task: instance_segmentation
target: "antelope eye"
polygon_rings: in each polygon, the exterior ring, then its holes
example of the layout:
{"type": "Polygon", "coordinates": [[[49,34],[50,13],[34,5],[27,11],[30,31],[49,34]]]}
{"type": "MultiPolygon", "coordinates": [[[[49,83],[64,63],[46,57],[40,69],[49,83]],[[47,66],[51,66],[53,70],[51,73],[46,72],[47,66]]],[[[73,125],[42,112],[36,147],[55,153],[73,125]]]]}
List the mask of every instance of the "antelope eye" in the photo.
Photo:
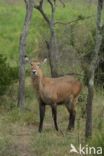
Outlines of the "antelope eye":
{"type": "Polygon", "coordinates": [[[40,67],[40,63],[36,65],[38,66],[39,67],[40,67]]]}

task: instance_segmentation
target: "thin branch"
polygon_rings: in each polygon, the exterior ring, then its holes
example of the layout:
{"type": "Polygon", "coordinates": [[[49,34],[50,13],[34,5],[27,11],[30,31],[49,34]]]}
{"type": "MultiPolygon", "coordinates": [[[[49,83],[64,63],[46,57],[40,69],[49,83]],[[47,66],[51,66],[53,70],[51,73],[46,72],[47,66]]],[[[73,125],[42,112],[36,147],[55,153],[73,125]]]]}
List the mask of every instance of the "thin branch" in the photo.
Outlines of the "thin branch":
{"type": "Polygon", "coordinates": [[[54,7],[55,2],[54,0],[54,5],[51,0],[47,0],[48,2],[51,6],[52,11],[53,13],[54,7]]]}
{"type": "Polygon", "coordinates": [[[53,0],[53,4],[51,0],[47,0],[51,7],[51,16],[50,20],[51,26],[54,25],[53,21],[54,23],[54,18],[56,6],[56,0],[53,0]]]}
{"type": "Polygon", "coordinates": [[[40,0],[39,5],[34,5],[34,9],[35,8],[40,11],[40,12],[47,23],[49,26],[50,21],[48,17],[45,12],[44,13],[43,6],[44,0],[40,0]]]}
{"type": "Polygon", "coordinates": [[[49,48],[50,50],[49,42],[45,40],[45,42],[48,50],[49,48]]]}
{"type": "Polygon", "coordinates": [[[27,0],[24,0],[25,4],[27,3],[27,0]]]}
{"type": "Polygon", "coordinates": [[[56,26],[56,24],[69,25],[73,23],[78,22],[78,21],[88,19],[93,17],[95,16],[89,16],[87,17],[79,18],[79,17],[76,19],[72,21],[66,22],[56,21],[55,24],[56,26]]]}
{"type": "Polygon", "coordinates": [[[24,0],[26,8],[28,8],[28,0],[24,0]]]}
{"type": "Polygon", "coordinates": [[[65,7],[65,3],[61,0],[59,0],[60,2],[63,6],[64,7],[65,7]]]}
{"type": "Polygon", "coordinates": [[[44,9],[40,10],[42,9],[38,9],[47,23],[49,26],[50,21],[48,17],[43,10],[44,9]]]}
{"type": "Polygon", "coordinates": [[[43,8],[43,4],[44,0],[41,0],[40,3],[40,8],[42,9],[43,8]]]}

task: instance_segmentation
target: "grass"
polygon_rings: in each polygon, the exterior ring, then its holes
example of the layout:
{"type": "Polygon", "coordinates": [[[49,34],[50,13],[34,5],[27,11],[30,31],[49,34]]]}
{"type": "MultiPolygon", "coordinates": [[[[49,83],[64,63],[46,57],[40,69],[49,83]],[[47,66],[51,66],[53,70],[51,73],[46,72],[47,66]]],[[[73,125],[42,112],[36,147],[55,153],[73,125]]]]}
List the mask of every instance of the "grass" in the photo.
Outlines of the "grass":
{"type": "MultiPolygon", "coordinates": [[[[42,134],[38,133],[39,119],[38,101],[36,99],[34,91],[31,86],[31,82],[29,78],[27,78],[26,81],[27,86],[26,87],[26,104],[24,112],[21,112],[19,109],[15,108],[15,107],[9,110],[2,112],[0,116],[0,152],[1,150],[0,156],[7,156],[5,155],[12,156],[24,156],[24,154],[27,156],[32,156],[36,155],[36,156],[40,155],[45,156],[64,156],[62,155],[70,156],[74,156],[74,154],[70,155],[70,144],[74,144],[77,148],[78,147],[80,143],[84,145],[85,145],[84,132],[85,134],[85,118],[81,118],[81,109],[82,105],[85,105],[85,100],[79,103],[77,107],[77,111],[76,126],[74,131],[72,132],[68,132],[66,131],[68,123],[68,113],[65,107],[63,106],[59,106],[58,109],[58,123],[60,131],[58,132],[55,131],[52,118],[51,111],[50,107],[48,105],[46,108],[46,112],[43,131],[42,134]]],[[[98,146],[103,145],[103,141],[101,140],[102,136],[101,135],[104,129],[104,125],[103,118],[101,122],[102,126],[99,127],[99,123],[100,121],[98,118],[101,113],[104,99],[103,95],[96,93],[94,100],[93,119],[94,120],[93,125],[93,137],[92,142],[90,139],[90,144],[95,147],[98,146]],[[98,134],[99,135],[98,139],[98,141],[96,136],[98,134]],[[96,142],[94,141],[96,138],[96,142]]],[[[9,100],[12,101],[9,98],[8,102],[9,104],[9,100]]]]}
{"type": "MultiPolygon", "coordinates": [[[[66,130],[68,123],[68,113],[66,109],[62,106],[58,107],[58,124],[61,131],[57,132],[54,129],[52,117],[51,113],[51,109],[47,106],[46,111],[46,115],[44,123],[44,128],[42,134],[38,133],[39,117],[38,102],[36,98],[34,90],[32,88],[30,77],[26,76],[26,103],[24,112],[21,112],[16,106],[17,103],[18,83],[14,84],[8,88],[7,92],[4,96],[0,98],[0,156],[55,156],[71,156],[70,151],[70,144],[72,143],[77,146],[80,143],[85,144],[84,138],[85,126],[85,118],[81,118],[81,111],[82,107],[85,107],[86,101],[86,96],[82,95],[83,101],[78,104],[77,110],[76,129],[72,132],[67,132],[66,130]]],[[[0,53],[5,55],[8,59],[9,64],[12,66],[18,66],[19,46],[19,40],[20,34],[22,30],[25,12],[24,4],[20,1],[17,3],[11,0],[11,4],[8,0],[0,0],[0,22],[1,20],[0,29],[0,53]]],[[[31,56],[38,57],[39,53],[45,51],[43,47],[45,39],[48,39],[49,35],[49,31],[47,26],[40,14],[36,11],[34,11],[27,41],[27,53],[31,56]]],[[[73,0],[70,4],[68,3],[64,9],[59,3],[56,12],[56,20],[65,22],[74,20],[80,15],[87,16],[95,15],[95,6],[93,5],[89,8],[82,0],[80,5],[79,1],[73,2],[73,0]]],[[[85,45],[86,37],[93,45],[93,40],[91,32],[95,26],[95,18],[92,18],[92,20],[79,21],[75,27],[73,33],[75,38],[74,42],[76,47],[82,52],[90,51],[91,47],[89,46],[87,50],[85,45]]],[[[98,89],[94,99],[93,120],[93,125],[94,135],[92,140],[92,144],[95,145],[94,139],[97,134],[104,131],[104,125],[102,111],[102,107],[104,104],[104,97],[103,90],[98,89]]],[[[69,48],[70,35],[69,31],[71,26],[63,26],[57,25],[56,28],[58,38],[64,43],[65,39],[65,46],[69,48]],[[66,38],[62,37],[67,29],[66,38]]],[[[43,68],[47,76],[49,73],[49,67],[46,65],[43,68]]],[[[48,6],[44,7],[49,16],[50,11],[48,6]]],[[[97,146],[102,143],[100,139],[100,141],[96,142],[97,146]]],[[[69,70],[69,65],[68,68],[63,70],[69,70]]],[[[86,89],[85,92],[86,95],[86,89]]],[[[74,156],[74,154],[71,155],[74,156]]]]}

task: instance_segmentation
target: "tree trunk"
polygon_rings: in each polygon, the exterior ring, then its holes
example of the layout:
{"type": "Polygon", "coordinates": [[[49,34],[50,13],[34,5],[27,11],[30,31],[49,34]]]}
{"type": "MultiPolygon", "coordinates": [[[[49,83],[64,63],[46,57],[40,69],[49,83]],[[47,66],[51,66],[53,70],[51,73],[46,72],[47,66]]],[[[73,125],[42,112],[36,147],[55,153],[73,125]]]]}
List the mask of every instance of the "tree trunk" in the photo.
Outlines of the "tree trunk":
{"type": "Polygon", "coordinates": [[[55,30],[55,22],[54,24],[55,20],[54,18],[55,18],[56,7],[56,3],[54,0],[54,4],[53,2],[52,4],[50,0],[47,1],[50,3],[51,7],[51,17],[49,25],[50,30],[50,34],[49,49],[49,61],[51,69],[51,73],[52,77],[57,77],[58,75],[58,61],[59,57],[58,59],[59,53],[59,52],[58,48],[56,35],[55,30]]]}
{"type": "Polygon", "coordinates": [[[102,40],[102,33],[101,20],[101,16],[103,5],[103,0],[98,0],[97,12],[96,27],[96,37],[95,48],[93,53],[93,57],[91,63],[89,71],[88,89],[88,95],[87,99],[86,112],[87,117],[86,118],[86,126],[85,135],[87,139],[89,137],[92,136],[92,114],[93,104],[94,88],[94,78],[95,70],[98,64],[99,57],[98,56],[99,53],[102,40]]]}
{"type": "Polygon", "coordinates": [[[50,38],[49,42],[45,42],[47,43],[48,51],[49,62],[50,66],[51,72],[52,77],[57,77],[58,75],[58,61],[59,57],[58,59],[59,53],[57,43],[57,41],[54,26],[55,28],[54,20],[55,22],[55,17],[56,5],[56,1],[54,0],[47,0],[47,1],[49,4],[51,8],[51,15],[50,19],[44,11],[43,6],[44,0],[40,0],[40,1],[39,5],[35,5],[34,7],[39,10],[44,19],[47,23],[49,27],[50,31],[50,38]]]}
{"type": "Polygon", "coordinates": [[[58,59],[59,52],[58,49],[56,36],[54,28],[54,20],[53,18],[50,22],[50,34],[49,49],[49,61],[51,69],[51,73],[52,77],[57,77],[58,75],[58,61],[59,57],[58,59]]]}
{"type": "Polygon", "coordinates": [[[51,33],[51,38],[49,44],[49,60],[51,71],[52,78],[53,77],[57,77],[58,75],[58,59],[59,61],[58,55],[59,53],[57,45],[56,36],[54,31],[52,32],[51,33]]]}
{"type": "Polygon", "coordinates": [[[24,108],[25,100],[25,60],[24,56],[26,55],[26,41],[28,33],[30,23],[32,15],[32,13],[34,5],[34,0],[24,0],[25,2],[26,8],[26,12],[24,24],[23,31],[21,34],[20,39],[19,50],[20,54],[19,59],[19,83],[18,98],[18,106],[22,109],[24,108]]]}

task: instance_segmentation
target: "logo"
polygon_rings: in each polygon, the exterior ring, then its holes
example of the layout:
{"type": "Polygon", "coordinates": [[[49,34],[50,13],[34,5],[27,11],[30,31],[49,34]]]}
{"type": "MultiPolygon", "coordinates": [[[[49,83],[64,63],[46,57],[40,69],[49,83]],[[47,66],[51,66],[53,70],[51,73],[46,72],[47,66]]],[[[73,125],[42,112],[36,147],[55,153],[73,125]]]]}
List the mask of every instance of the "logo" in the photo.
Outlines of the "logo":
{"type": "Polygon", "coordinates": [[[73,144],[69,145],[71,146],[70,153],[74,153],[82,155],[90,154],[89,155],[93,154],[97,154],[98,155],[102,154],[102,147],[95,147],[97,148],[93,147],[88,146],[90,145],[86,145],[83,147],[80,143],[78,148],[76,148],[73,144]]]}

